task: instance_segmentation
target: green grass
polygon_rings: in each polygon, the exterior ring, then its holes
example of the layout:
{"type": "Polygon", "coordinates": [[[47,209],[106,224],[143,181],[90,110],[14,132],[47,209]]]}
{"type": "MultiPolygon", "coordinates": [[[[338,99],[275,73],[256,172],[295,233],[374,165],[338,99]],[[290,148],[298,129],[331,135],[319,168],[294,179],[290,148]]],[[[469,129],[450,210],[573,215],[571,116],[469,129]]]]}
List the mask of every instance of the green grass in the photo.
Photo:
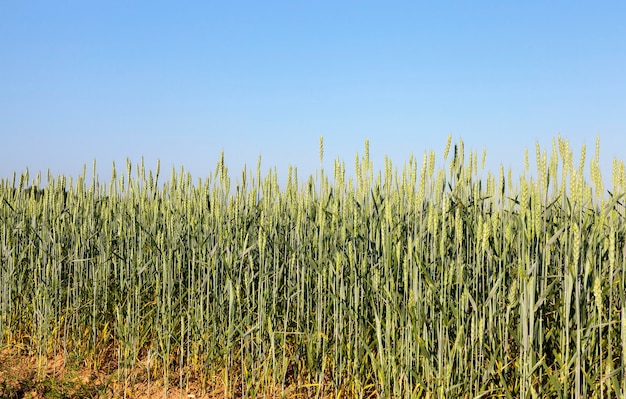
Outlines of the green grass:
{"type": "MultiPolygon", "coordinates": [[[[502,169],[497,176],[483,172],[484,158],[449,140],[439,162],[434,152],[426,153],[420,166],[413,157],[399,170],[387,159],[384,170],[374,173],[368,147],[355,160],[353,177],[347,177],[345,163],[336,159],[332,176],[323,169],[301,181],[295,168],[290,168],[287,184],[279,188],[275,169],[261,177],[260,158],[256,173],[244,169],[233,184],[222,156],[213,174],[196,182],[181,168],[162,184],[158,164],[154,172],[128,163],[124,175],[113,168],[113,179],[106,184],[97,179],[95,163],[91,182],[83,175],[76,179],[48,176],[45,191],[23,189],[41,185],[40,175],[31,180],[28,174],[0,182],[0,296],[1,345],[23,347],[41,359],[60,353],[68,357],[77,354],[95,369],[115,362],[116,378],[130,385],[155,381],[182,387],[199,382],[207,391],[221,385],[225,396],[261,397],[265,396],[428,397],[625,397],[626,313],[624,197],[626,182],[623,162],[615,161],[611,188],[605,190],[598,166],[599,147],[590,164],[591,184],[584,180],[585,148],[576,166],[567,141],[556,138],[550,155],[536,147],[537,167],[531,172],[526,154],[526,171],[516,180],[502,169]]],[[[323,143],[320,139],[320,159],[323,163],[323,143]]]]}

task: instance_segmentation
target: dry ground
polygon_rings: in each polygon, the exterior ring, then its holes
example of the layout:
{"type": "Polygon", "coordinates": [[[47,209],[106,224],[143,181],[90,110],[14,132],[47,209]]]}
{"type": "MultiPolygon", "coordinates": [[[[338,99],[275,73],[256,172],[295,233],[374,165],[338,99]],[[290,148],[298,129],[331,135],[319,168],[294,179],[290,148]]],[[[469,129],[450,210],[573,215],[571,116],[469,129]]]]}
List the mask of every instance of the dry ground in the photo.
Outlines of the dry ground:
{"type": "MultiPolygon", "coordinates": [[[[149,387],[146,382],[138,382],[132,385],[116,382],[116,369],[108,372],[94,370],[84,364],[70,364],[60,356],[46,359],[38,364],[37,356],[30,356],[17,349],[2,349],[0,353],[0,398],[13,399],[39,399],[90,398],[125,398],[134,399],[161,398],[165,397],[165,389],[161,383],[152,381],[149,387]]],[[[191,383],[189,389],[168,388],[167,398],[204,399],[225,398],[223,390],[215,389],[211,392],[202,394],[199,385],[196,390],[191,383]]]]}

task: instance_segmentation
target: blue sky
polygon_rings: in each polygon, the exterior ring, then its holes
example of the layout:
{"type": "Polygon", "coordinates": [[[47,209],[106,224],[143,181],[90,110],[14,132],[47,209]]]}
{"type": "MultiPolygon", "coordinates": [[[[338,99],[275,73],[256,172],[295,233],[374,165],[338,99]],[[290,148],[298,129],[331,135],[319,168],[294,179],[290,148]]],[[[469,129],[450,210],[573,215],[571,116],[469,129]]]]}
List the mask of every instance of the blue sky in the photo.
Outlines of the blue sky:
{"type": "Polygon", "coordinates": [[[431,149],[441,154],[449,133],[477,151],[487,148],[488,167],[497,171],[500,164],[520,172],[525,147],[533,154],[536,141],[548,149],[557,133],[569,139],[574,148],[594,145],[596,135],[601,135],[605,182],[609,183],[612,158],[626,158],[626,2],[429,2],[335,1],[302,2],[282,1],[244,2],[69,1],[47,2],[21,1],[0,4],[0,179],[25,170],[77,175],[96,158],[101,181],[109,178],[112,160],[123,170],[126,157],[137,163],[142,156],[150,168],[160,159],[164,169],[183,166],[197,179],[212,172],[223,149],[232,177],[236,179],[244,165],[254,169],[260,154],[265,168],[274,167],[285,176],[288,164],[297,165],[301,178],[319,168],[318,139],[325,136],[325,167],[332,170],[332,161],[339,156],[351,169],[356,152],[362,152],[364,140],[369,137],[375,167],[381,168],[385,154],[400,168],[413,152],[418,158],[431,149]]]}

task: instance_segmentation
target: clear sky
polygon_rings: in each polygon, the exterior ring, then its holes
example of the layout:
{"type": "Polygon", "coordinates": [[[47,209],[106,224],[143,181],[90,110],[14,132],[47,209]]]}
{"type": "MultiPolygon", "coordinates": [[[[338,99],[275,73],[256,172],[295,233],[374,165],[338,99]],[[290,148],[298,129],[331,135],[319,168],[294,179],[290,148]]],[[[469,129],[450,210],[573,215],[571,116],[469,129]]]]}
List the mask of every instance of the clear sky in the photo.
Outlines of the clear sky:
{"type": "Polygon", "coordinates": [[[369,137],[375,167],[381,168],[385,154],[400,168],[413,152],[419,160],[428,149],[442,154],[448,134],[464,140],[468,149],[487,150],[488,167],[497,170],[501,163],[517,172],[523,163],[524,147],[533,155],[537,140],[549,150],[552,138],[561,133],[577,149],[586,142],[590,159],[597,134],[601,136],[605,184],[610,182],[610,167],[613,157],[626,158],[626,3],[621,1],[480,2],[418,1],[253,1],[171,2],[149,1],[4,1],[0,7],[0,179],[25,170],[77,175],[96,158],[101,181],[109,178],[112,160],[123,170],[127,156],[135,163],[143,156],[151,169],[160,158],[163,170],[183,165],[196,179],[212,172],[222,149],[232,177],[236,179],[244,165],[254,169],[260,154],[264,168],[274,167],[285,176],[288,164],[297,165],[301,179],[319,167],[318,141],[321,134],[325,139],[325,167],[332,171],[333,159],[342,158],[351,170],[356,152],[362,152],[364,140],[369,137]]]}

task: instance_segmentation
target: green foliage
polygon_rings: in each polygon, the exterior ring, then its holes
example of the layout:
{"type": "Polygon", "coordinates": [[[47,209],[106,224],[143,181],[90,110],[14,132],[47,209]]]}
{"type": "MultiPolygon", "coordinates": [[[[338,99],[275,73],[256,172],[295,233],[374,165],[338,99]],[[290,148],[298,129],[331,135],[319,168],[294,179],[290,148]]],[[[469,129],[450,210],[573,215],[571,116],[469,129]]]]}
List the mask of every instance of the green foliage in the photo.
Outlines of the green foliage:
{"type": "MultiPolygon", "coordinates": [[[[0,182],[1,297],[0,299],[1,345],[20,345],[41,357],[54,353],[79,354],[97,367],[110,360],[104,354],[113,352],[123,381],[139,378],[128,370],[144,367],[145,376],[184,386],[192,378],[201,378],[207,387],[218,375],[228,395],[261,396],[268,392],[288,394],[401,397],[623,397],[626,393],[626,312],[624,196],[626,185],[623,163],[614,162],[613,188],[605,195],[598,167],[599,148],[591,164],[592,187],[583,179],[584,152],[576,169],[568,143],[557,138],[550,158],[537,146],[537,178],[522,176],[515,182],[501,170],[497,178],[478,169],[478,153],[465,154],[462,140],[452,146],[449,138],[441,170],[436,170],[435,153],[425,154],[421,171],[413,156],[400,172],[386,159],[385,170],[374,175],[367,142],[364,157],[356,156],[354,178],[346,178],[344,162],[336,160],[332,179],[323,171],[300,182],[295,168],[290,168],[287,186],[281,190],[274,170],[261,179],[260,158],[256,175],[244,170],[233,188],[222,154],[214,174],[195,184],[182,168],[159,187],[159,166],[155,177],[143,167],[126,164],[126,172],[103,186],[95,176],[89,184],[84,174],[76,180],[49,177],[45,190],[23,190],[28,185],[39,186],[39,176],[31,182],[27,173],[16,182],[0,182]]],[[[323,163],[323,142],[320,138],[320,159],[323,163]]]]}

